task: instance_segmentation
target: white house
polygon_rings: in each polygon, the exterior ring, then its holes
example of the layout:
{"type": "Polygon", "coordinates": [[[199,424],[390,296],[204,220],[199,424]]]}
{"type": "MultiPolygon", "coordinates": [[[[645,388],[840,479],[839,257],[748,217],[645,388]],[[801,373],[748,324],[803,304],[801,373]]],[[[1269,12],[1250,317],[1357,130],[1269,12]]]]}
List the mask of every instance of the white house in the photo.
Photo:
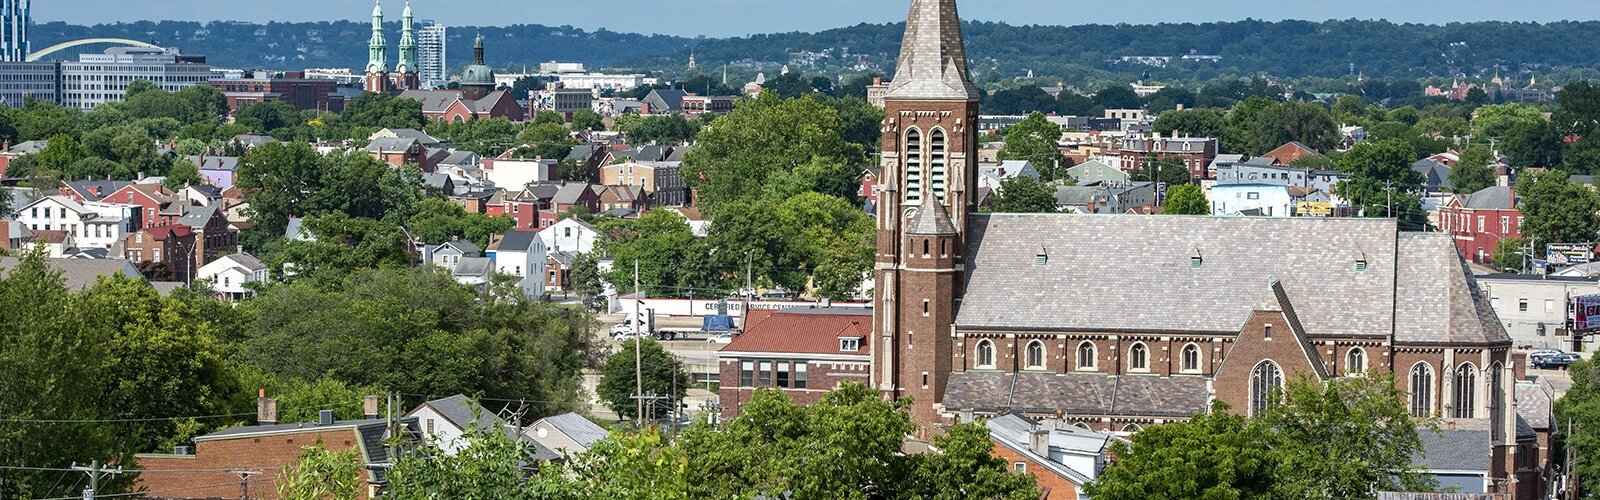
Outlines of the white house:
{"type": "Polygon", "coordinates": [[[427,262],[453,271],[464,258],[482,257],[482,252],[475,244],[465,241],[455,240],[438,245],[428,245],[423,247],[423,259],[427,262]]]}
{"type": "Polygon", "coordinates": [[[16,220],[31,230],[40,231],[66,231],[80,248],[110,248],[135,231],[140,218],[138,206],[96,202],[79,202],[69,197],[56,195],[42,198],[18,210],[16,220]]]}
{"type": "Polygon", "coordinates": [[[483,257],[466,257],[458,260],[450,269],[456,280],[463,285],[483,288],[490,282],[494,271],[494,264],[491,259],[483,257]]]}
{"type": "Polygon", "coordinates": [[[265,282],[268,278],[268,267],[256,258],[246,253],[236,253],[220,257],[198,269],[199,278],[211,281],[213,290],[218,294],[233,300],[237,300],[254,295],[255,291],[247,287],[248,283],[265,282]]]}
{"type": "Polygon", "coordinates": [[[513,159],[482,159],[481,163],[482,173],[485,179],[497,186],[515,191],[530,183],[554,181],[558,179],[558,159],[533,159],[529,160],[513,159]]]}
{"type": "Polygon", "coordinates": [[[586,253],[594,250],[596,244],[600,237],[600,232],[589,224],[578,219],[569,217],[558,222],[538,232],[539,237],[547,252],[563,252],[586,253]]]}
{"type": "Polygon", "coordinates": [[[437,446],[446,454],[453,455],[470,445],[465,436],[469,429],[496,430],[515,436],[521,435],[519,430],[511,429],[493,413],[468,397],[459,394],[457,395],[425,402],[406,414],[406,418],[416,418],[423,431],[423,436],[425,440],[437,446]]]}
{"type": "Polygon", "coordinates": [[[490,245],[487,255],[493,261],[495,272],[520,277],[519,285],[529,299],[539,299],[545,294],[547,251],[537,232],[512,230],[507,232],[490,245]]]}
{"type": "Polygon", "coordinates": [[[1242,215],[1276,217],[1292,217],[1294,203],[1287,186],[1266,184],[1229,184],[1213,186],[1206,195],[1210,203],[1212,215],[1242,215]]]}
{"type": "Polygon", "coordinates": [[[588,451],[594,443],[606,438],[609,432],[581,415],[569,412],[564,414],[551,416],[540,419],[523,431],[524,435],[532,439],[542,448],[546,448],[565,459],[569,459],[574,456],[588,451]]]}
{"type": "Polygon", "coordinates": [[[1036,180],[1040,179],[1040,174],[1031,162],[1024,160],[1007,160],[996,166],[979,166],[979,187],[989,189],[998,194],[1001,190],[1000,185],[1002,181],[1018,177],[1030,177],[1036,180]]]}

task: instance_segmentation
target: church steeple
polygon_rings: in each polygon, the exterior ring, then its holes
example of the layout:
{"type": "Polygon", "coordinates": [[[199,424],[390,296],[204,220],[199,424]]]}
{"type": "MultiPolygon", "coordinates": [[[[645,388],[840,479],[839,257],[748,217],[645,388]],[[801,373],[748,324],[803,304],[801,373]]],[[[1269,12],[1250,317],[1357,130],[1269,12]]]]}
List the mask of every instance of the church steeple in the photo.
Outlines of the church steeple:
{"type": "Polygon", "coordinates": [[[981,96],[969,76],[963,38],[955,0],[913,0],[894,77],[884,99],[961,100],[977,100],[981,96]]]}
{"type": "Polygon", "coordinates": [[[399,59],[395,69],[395,86],[402,90],[411,90],[420,88],[420,78],[418,74],[417,47],[417,42],[414,30],[413,12],[410,4],[407,0],[402,15],[402,33],[399,45],[399,59]]]}
{"type": "Polygon", "coordinates": [[[389,91],[392,83],[389,79],[389,69],[387,61],[387,43],[383,33],[383,13],[380,2],[376,2],[372,14],[372,34],[369,44],[369,62],[366,69],[365,83],[364,88],[367,92],[383,93],[389,91]]]}

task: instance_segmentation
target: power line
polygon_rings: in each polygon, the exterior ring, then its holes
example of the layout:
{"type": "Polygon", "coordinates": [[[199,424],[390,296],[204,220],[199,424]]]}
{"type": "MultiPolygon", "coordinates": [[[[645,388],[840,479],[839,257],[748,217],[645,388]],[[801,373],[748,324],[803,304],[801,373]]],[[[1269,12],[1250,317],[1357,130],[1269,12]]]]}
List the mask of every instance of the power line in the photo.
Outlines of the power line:
{"type": "Polygon", "coordinates": [[[255,411],[247,413],[222,414],[214,415],[188,416],[119,419],[22,419],[0,418],[0,423],[123,423],[169,421],[196,419],[206,419],[256,415],[255,411]]]}
{"type": "MultiPolygon", "coordinates": [[[[108,498],[113,498],[148,495],[163,493],[208,488],[238,484],[234,481],[228,482],[166,489],[162,490],[150,491],[134,492],[94,496],[95,499],[108,498]]],[[[80,500],[86,497],[80,495],[74,496],[42,498],[33,500],[80,500]]]]}

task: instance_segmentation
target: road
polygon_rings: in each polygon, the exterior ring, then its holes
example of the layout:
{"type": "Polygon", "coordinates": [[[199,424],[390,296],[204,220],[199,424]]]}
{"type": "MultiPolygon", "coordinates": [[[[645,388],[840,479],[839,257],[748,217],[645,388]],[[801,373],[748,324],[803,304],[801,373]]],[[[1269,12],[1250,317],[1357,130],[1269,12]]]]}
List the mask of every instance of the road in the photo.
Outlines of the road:
{"type": "MultiPolygon", "coordinates": [[[[684,400],[687,407],[686,412],[691,418],[698,415],[707,407],[713,394],[708,388],[707,382],[715,383],[718,375],[717,352],[724,344],[710,344],[701,338],[692,340],[661,341],[661,345],[682,362],[696,384],[690,388],[684,400]]],[[[600,331],[605,343],[613,350],[620,350],[623,343],[609,338],[610,327],[622,321],[623,315],[604,314],[597,318],[602,324],[600,331]]],[[[701,326],[700,318],[679,318],[657,317],[657,328],[697,328],[701,326]]],[[[598,400],[592,400],[590,414],[598,418],[617,419],[617,415],[598,400]]],[[[593,396],[600,380],[600,372],[587,369],[584,373],[584,389],[593,396]]]]}

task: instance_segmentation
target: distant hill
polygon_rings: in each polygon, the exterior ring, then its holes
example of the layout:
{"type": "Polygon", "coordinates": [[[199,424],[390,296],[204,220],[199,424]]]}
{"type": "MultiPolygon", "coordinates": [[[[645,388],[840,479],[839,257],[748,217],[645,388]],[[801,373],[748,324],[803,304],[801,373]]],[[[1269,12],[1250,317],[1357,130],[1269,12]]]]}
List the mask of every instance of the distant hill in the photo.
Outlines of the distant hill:
{"type": "MultiPolygon", "coordinates": [[[[966,32],[974,73],[981,82],[1005,81],[1026,75],[1102,80],[1130,79],[1147,74],[1152,79],[1174,81],[1261,74],[1292,78],[1344,78],[1354,70],[1371,78],[1407,78],[1464,75],[1487,78],[1497,69],[1522,81],[1533,74],[1599,78],[1600,22],[1524,23],[1486,22],[1424,25],[1354,20],[1316,22],[1247,20],[1222,23],[1141,25],[1019,26],[986,22],[967,23],[966,32]],[[1122,60],[1126,57],[1170,57],[1171,61],[1159,66],[1122,60]],[[1183,55],[1220,56],[1218,61],[1179,59],[1183,55]]],[[[449,32],[449,63],[454,68],[469,63],[471,39],[480,29],[488,42],[488,62],[495,67],[510,67],[552,60],[587,62],[592,68],[624,67],[682,74],[692,49],[703,73],[719,74],[725,63],[740,82],[759,71],[774,71],[778,65],[833,76],[866,71],[891,72],[904,24],[865,24],[813,33],[783,33],[721,39],[632,34],[535,25],[499,27],[453,27],[449,32]]],[[[206,54],[216,66],[291,69],[306,67],[363,67],[369,26],[359,22],[281,23],[203,23],[162,21],[79,26],[56,22],[34,26],[34,47],[90,36],[132,38],[206,54]]],[[[390,42],[398,39],[398,23],[391,23],[390,42]]]]}

